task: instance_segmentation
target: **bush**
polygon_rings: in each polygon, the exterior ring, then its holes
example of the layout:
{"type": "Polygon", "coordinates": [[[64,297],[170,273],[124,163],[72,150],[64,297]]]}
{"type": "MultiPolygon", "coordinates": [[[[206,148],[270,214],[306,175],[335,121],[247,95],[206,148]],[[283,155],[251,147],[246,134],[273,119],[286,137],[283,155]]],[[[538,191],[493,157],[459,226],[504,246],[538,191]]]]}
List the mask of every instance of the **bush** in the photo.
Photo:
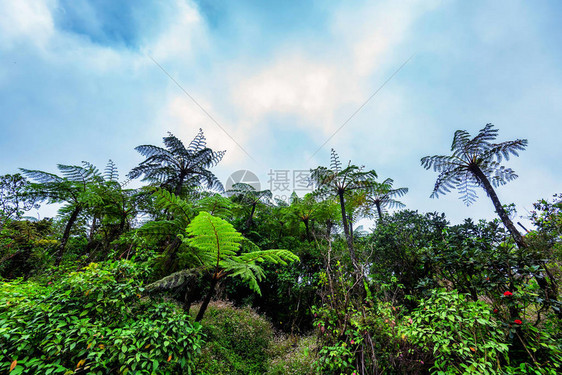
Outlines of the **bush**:
{"type": "Polygon", "coordinates": [[[249,308],[237,308],[230,304],[223,302],[212,302],[209,306],[202,321],[203,331],[207,338],[207,342],[197,363],[197,373],[213,375],[228,374],[261,375],[266,372],[268,361],[268,355],[273,339],[273,330],[270,323],[249,308]]]}
{"type": "Polygon", "coordinates": [[[315,361],[317,360],[317,339],[313,336],[307,336],[303,337],[295,336],[290,338],[279,336],[274,342],[270,351],[271,358],[266,375],[311,375],[316,373],[315,361]]]}
{"type": "Polygon", "coordinates": [[[141,298],[142,282],[138,281],[147,272],[146,268],[129,261],[92,264],[80,272],[73,272],[45,286],[36,283],[18,281],[0,284],[0,372],[6,372],[13,367],[11,374],[70,374],[76,371],[95,374],[161,374],[192,373],[194,359],[201,346],[200,325],[190,321],[188,316],[172,304],[141,298]]]}
{"type": "Polygon", "coordinates": [[[433,351],[435,360],[433,370],[449,374],[464,373],[495,373],[500,370],[500,361],[508,351],[508,345],[504,342],[505,336],[501,327],[493,318],[493,311],[488,305],[481,301],[472,301],[467,299],[465,295],[459,294],[455,291],[448,292],[443,289],[433,290],[431,296],[425,300],[421,300],[418,308],[407,318],[403,326],[403,334],[413,343],[433,351]]]}

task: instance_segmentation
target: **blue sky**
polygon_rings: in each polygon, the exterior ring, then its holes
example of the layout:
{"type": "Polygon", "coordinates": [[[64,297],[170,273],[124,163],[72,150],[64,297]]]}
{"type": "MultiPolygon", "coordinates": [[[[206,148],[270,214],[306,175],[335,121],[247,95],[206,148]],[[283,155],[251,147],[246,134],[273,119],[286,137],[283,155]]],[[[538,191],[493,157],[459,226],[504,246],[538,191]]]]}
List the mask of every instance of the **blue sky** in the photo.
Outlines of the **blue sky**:
{"type": "Polygon", "coordinates": [[[555,1],[402,1],[215,1],[19,0],[0,0],[0,174],[17,172],[19,167],[55,171],[56,163],[77,164],[86,159],[102,168],[109,158],[117,163],[122,176],[143,159],[133,149],[140,144],[159,144],[168,130],[187,142],[203,127],[212,148],[228,150],[224,160],[214,171],[223,180],[239,168],[252,170],[267,184],[269,170],[305,169],[328,164],[330,148],[335,148],[342,158],[376,170],[381,178],[393,177],[396,185],[410,187],[410,192],[403,200],[412,210],[445,212],[454,223],[466,218],[494,218],[493,207],[482,191],[478,203],[466,208],[455,192],[436,200],[429,198],[436,175],[420,167],[421,156],[448,153],[454,130],[464,129],[474,133],[491,121],[500,129],[499,141],[527,137],[530,147],[508,163],[521,177],[498,190],[502,203],[514,203],[523,217],[536,201],[562,191],[561,147],[562,131],[562,5],[555,1]],[[151,56],[251,155],[251,159],[156,66],[151,56]],[[411,56],[407,64],[315,155],[315,151],[411,56]]]}

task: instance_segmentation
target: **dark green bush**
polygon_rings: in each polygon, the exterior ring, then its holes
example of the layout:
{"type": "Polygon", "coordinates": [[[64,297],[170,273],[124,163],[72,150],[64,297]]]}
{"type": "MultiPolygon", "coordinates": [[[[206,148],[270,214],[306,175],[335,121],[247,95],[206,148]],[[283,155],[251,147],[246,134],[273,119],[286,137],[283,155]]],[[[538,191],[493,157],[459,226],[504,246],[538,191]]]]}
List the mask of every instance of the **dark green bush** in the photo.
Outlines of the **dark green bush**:
{"type": "Polygon", "coordinates": [[[232,374],[248,375],[252,374],[261,375],[265,373],[267,368],[269,351],[273,338],[273,330],[269,322],[248,308],[236,308],[230,304],[222,302],[215,302],[210,304],[202,321],[203,331],[207,338],[207,342],[198,361],[196,373],[209,375],[232,374]]]}
{"type": "Polygon", "coordinates": [[[82,271],[71,273],[45,286],[36,283],[19,281],[0,284],[0,372],[7,372],[11,366],[15,366],[9,374],[68,374],[76,372],[99,374],[165,374],[192,373],[194,359],[201,347],[200,325],[190,321],[188,316],[171,303],[152,301],[142,297],[142,279],[147,271],[145,267],[129,261],[99,263],[92,263],[82,271]]]}

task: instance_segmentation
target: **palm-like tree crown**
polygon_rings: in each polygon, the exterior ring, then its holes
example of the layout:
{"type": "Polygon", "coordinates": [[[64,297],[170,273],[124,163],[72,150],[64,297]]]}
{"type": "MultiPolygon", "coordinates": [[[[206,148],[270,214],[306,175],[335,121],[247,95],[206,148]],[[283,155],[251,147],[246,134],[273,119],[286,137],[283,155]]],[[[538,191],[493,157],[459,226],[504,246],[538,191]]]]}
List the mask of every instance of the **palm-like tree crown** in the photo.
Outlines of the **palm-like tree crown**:
{"type": "Polygon", "coordinates": [[[395,198],[404,196],[408,191],[406,187],[393,189],[392,186],[394,182],[390,177],[380,183],[376,182],[371,185],[366,194],[366,202],[368,206],[376,208],[379,216],[382,220],[382,215],[386,208],[402,208],[406,206],[403,203],[395,199],[395,198]]]}
{"type": "Polygon", "coordinates": [[[439,172],[431,197],[437,197],[448,192],[454,188],[458,189],[465,204],[469,205],[474,202],[477,197],[474,188],[479,186],[484,187],[484,182],[477,172],[481,171],[494,187],[502,185],[516,178],[514,171],[501,165],[503,159],[509,160],[511,154],[517,156],[519,151],[524,150],[528,143],[526,139],[520,139],[498,143],[491,143],[497,138],[498,130],[493,128],[493,124],[487,124],[474,138],[470,138],[470,134],[463,130],[456,130],[451,148],[452,154],[447,156],[443,155],[427,156],[421,159],[422,166],[426,169],[432,169],[439,172]]]}
{"type": "Polygon", "coordinates": [[[134,148],[147,159],[142,162],[129,173],[128,178],[137,178],[144,174],[143,181],[158,183],[180,195],[184,186],[202,186],[209,189],[223,191],[224,189],[221,182],[217,178],[209,169],[219,163],[226,151],[215,152],[206,146],[206,139],[201,128],[196,136],[187,147],[176,137],[170,132],[168,137],[163,138],[165,148],[152,145],[142,145],[134,148]]]}
{"type": "Polygon", "coordinates": [[[353,190],[367,188],[372,185],[373,181],[377,176],[375,170],[363,171],[363,167],[356,166],[349,163],[347,167],[343,168],[342,164],[336,152],[333,148],[331,151],[331,159],[330,168],[320,166],[311,171],[311,178],[316,184],[317,189],[315,194],[322,195],[334,195],[342,192],[346,193],[353,190]]]}

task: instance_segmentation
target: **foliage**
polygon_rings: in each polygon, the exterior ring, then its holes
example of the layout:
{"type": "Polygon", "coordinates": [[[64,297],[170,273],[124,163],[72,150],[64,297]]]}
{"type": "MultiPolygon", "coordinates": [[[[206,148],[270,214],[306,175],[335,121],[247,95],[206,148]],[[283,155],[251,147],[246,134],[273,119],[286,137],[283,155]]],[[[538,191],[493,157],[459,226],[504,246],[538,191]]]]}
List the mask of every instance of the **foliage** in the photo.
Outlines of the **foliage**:
{"type": "Polygon", "coordinates": [[[147,159],[142,162],[129,173],[128,177],[133,179],[142,176],[144,181],[161,184],[160,186],[173,192],[177,195],[181,195],[185,186],[192,187],[202,185],[209,189],[224,191],[221,183],[209,169],[219,163],[226,151],[215,152],[206,146],[206,139],[201,128],[196,136],[187,147],[176,137],[171,133],[163,139],[165,148],[151,145],[142,145],[134,148],[147,159]]]}
{"type": "Polygon", "coordinates": [[[376,182],[367,188],[366,203],[370,208],[375,207],[377,211],[379,219],[383,219],[383,214],[386,208],[403,208],[406,206],[402,203],[394,198],[401,197],[408,192],[408,188],[399,188],[393,189],[392,186],[394,182],[392,179],[388,178],[381,182],[376,182]]]}
{"type": "Polygon", "coordinates": [[[10,374],[38,374],[86,372],[94,374],[116,373],[161,374],[173,372],[191,373],[196,355],[201,348],[200,326],[190,322],[189,317],[169,303],[139,298],[143,290],[141,280],[148,270],[143,266],[126,261],[92,264],[80,272],[74,272],[51,282],[46,286],[31,282],[3,283],[0,289],[0,371],[7,371],[12,364],[17,364],[10,374]]]}
{"type": "Polygon", "coordinates": [[[198,216],[193,219],[187,229],[187,234],[193,237],[185,239],[187,243],[198,250],[197,256],[203,266],[212,270],[218,279],[224,276],[241,277],[257,294],[261,293],[258,283],[264,276],[263,269],[257,264],[266,262],[285,265],[289,262],[298,260],[297,256],[287,250],[276,249],[268,250],[258,250],[240,253],[240,246],[243,240],[242,235],[236,231],[232,225],[221,218],[215,217],[206,212],[200,212],[198,216]]]}
{"type": "Polygon", "coordinates": [[[25,211],[29,211],[33,208],[39,208],[35,198],[26,194],[30,184],[25,178],[19,174],[12,175],[8,174],[6,175],[0,176],[0,232],[8,220],[20,219],[25,211]]]}
{"type": "Polygon", "coordinates": [[[59,246],[59,241],[54,238],[53,231],[52,220],[48,219],[44,219],[39,221],[15,220],[9,222],[0,232],[0,276],[9,279],[13,279],[19,277],[27,278],[32,275],[46,271],[52,262],[48,254],[59,246]]]}
{"type": "Polygon", "coordinates": [[[236,308],[230,304],[222,302],[213,302],[209,306],[205,317],[202,321],[204,333],[206,337],[206,344],[197,362],[197,374],[206,375],[228,375],[232,374],[249,375],[260,375],[266,373],[268,362],[269,351],[273,340],[273,331],[270,323],[249,308],[236,308]]]}
{"type": "Polygon", "coordinates": [[[562,370],[562,308],[559,284],[562,280],[562,197],[537,202],[530,216],[535,228],[522,237],[512,224],[514,205],[502,206],[493,188],[512,180],[516,175],[500,163],[526,147],[526,139],[494,144],[498,132],[489,124],[473,138],[465,131],[455,132],[451,156],[425,157],[421,163],[440,172],[433,197],[458,187],[468,204],[475,198],[475,187],[484,187],[509,234],[498,220],[450,224],[443,214],[401,210],[383,215],[385,208],[403,208],[398,200],[408,189],[394,188],[391,178],[377,183],[375,172],[349,162],[344,166],[333,149],[330,166],[313,169],[310,183],[317,183],[313,192],[302,197],[292,194],[288,202],[272,199],[269,190],[258,191],[246,184],[236,184],[226,196],[207,190],[222,187],[210,170],[224,155],[208,149],[202,130],[188,146],[172,135],[164,138],[164,147],[146,145],[136,148],[146,159],[129,174],[130,178],[142,177],[152,185],[125,190],[112,160],[102,173],[88,162],[80,166],[59,165],[59,175],[30,169],[22,171],[36,183],[28,184],[23,177],[0,181],[0,278],[18,279],[0,284],[0,373],[92,373],[313,374],[337,375],[457,373],[554,374],[562,370]],[[54,220],[21,219],[22,207],[36,199],[64,205],[54,220]],[[361,217],[380,218],[369,232],[357,226],[361,217]],[[200,301],[194,323],[188,311],[200,301]],[[6,221],[6,203],[14,209],[6,221]]]}
{"type": "Polygon", "coordinates": [[[468,205],[476,200],[475,186],[482,186],[483,182],[475,172],[476,167],[483,172],[495,187],[502,185],[516,178],[514,171],[501,165],[502,159],[509,160],[510,154],[517,156],[519,151],[524,150],[528,143],[525,139],[504,142],[497,144],[492,142],[497,136],[498,130],[493,128],[493,124],[487,124],[475,137],[471,138],[469,132],[462,130],[456,130],[451,147],[452,155],[448,156],[428,156],[421,159],[422,166],[427,169],[433,169],[439,173],[433,192],[432,197],[449,192],[453,188],[457,188],[464,202],[468,205]]]}
{"type": "Polygon", "coordinates": [[[516,229],[496,194],[494,188],[503,185],[517,177],[514,171],[501,165],[503,159],[509,160],[510,154],[518,156],[518,152],[525,149],[528,143],[526,139],[519,139],[512,141],[508,141],[497,144],[491,142],[496,139],[498,130],[493,128],[493,124],[487,124],[474,138],[470,138],[470,134],[463,130],[456,130],[451,148],[452,155],[448,156],[443,155],[427,156],[421,159],[421,163],[424,168],[439,172],[431,197],[436,197],[449,191],[453,188],[458,189],[465,204],[469,205],[474,202],[477,196],[474,189],[478,186],[482,187],[493,202],[496,212],[513,237],[516,243],[521,247],[525,246],[520,233],[516,229]]]}
{"type": "Polygon", "coordinates": [[[269,353],[270,359],[268,370],[265,374],[270,375],[313,375],[317,373],[314,363],[317,359],[316,352],[318,349],[316,339],[313,335],[300,337],[296,336],[287,337],[283,336],[275,337],[269,353]]]}
{"type": "Polygon", "coordinates": [[[508,345],[503,342],[504,336],[500,324],[493,319],[493,312],[490,306],[480,301],[469,301],[466,296],[455,291],[449,292],[443,289],[433,291],[429,298],[420,301],[420,305],[407,319],[410,324],[403,325],[403,333],[412,343],[422,345],[425,349],[433,351],[435,359],[433,369],[439,373],[455,374],[460,373],[467,373],[490,374],[501,370],[500,361],[508,350],[508,345]]]}

